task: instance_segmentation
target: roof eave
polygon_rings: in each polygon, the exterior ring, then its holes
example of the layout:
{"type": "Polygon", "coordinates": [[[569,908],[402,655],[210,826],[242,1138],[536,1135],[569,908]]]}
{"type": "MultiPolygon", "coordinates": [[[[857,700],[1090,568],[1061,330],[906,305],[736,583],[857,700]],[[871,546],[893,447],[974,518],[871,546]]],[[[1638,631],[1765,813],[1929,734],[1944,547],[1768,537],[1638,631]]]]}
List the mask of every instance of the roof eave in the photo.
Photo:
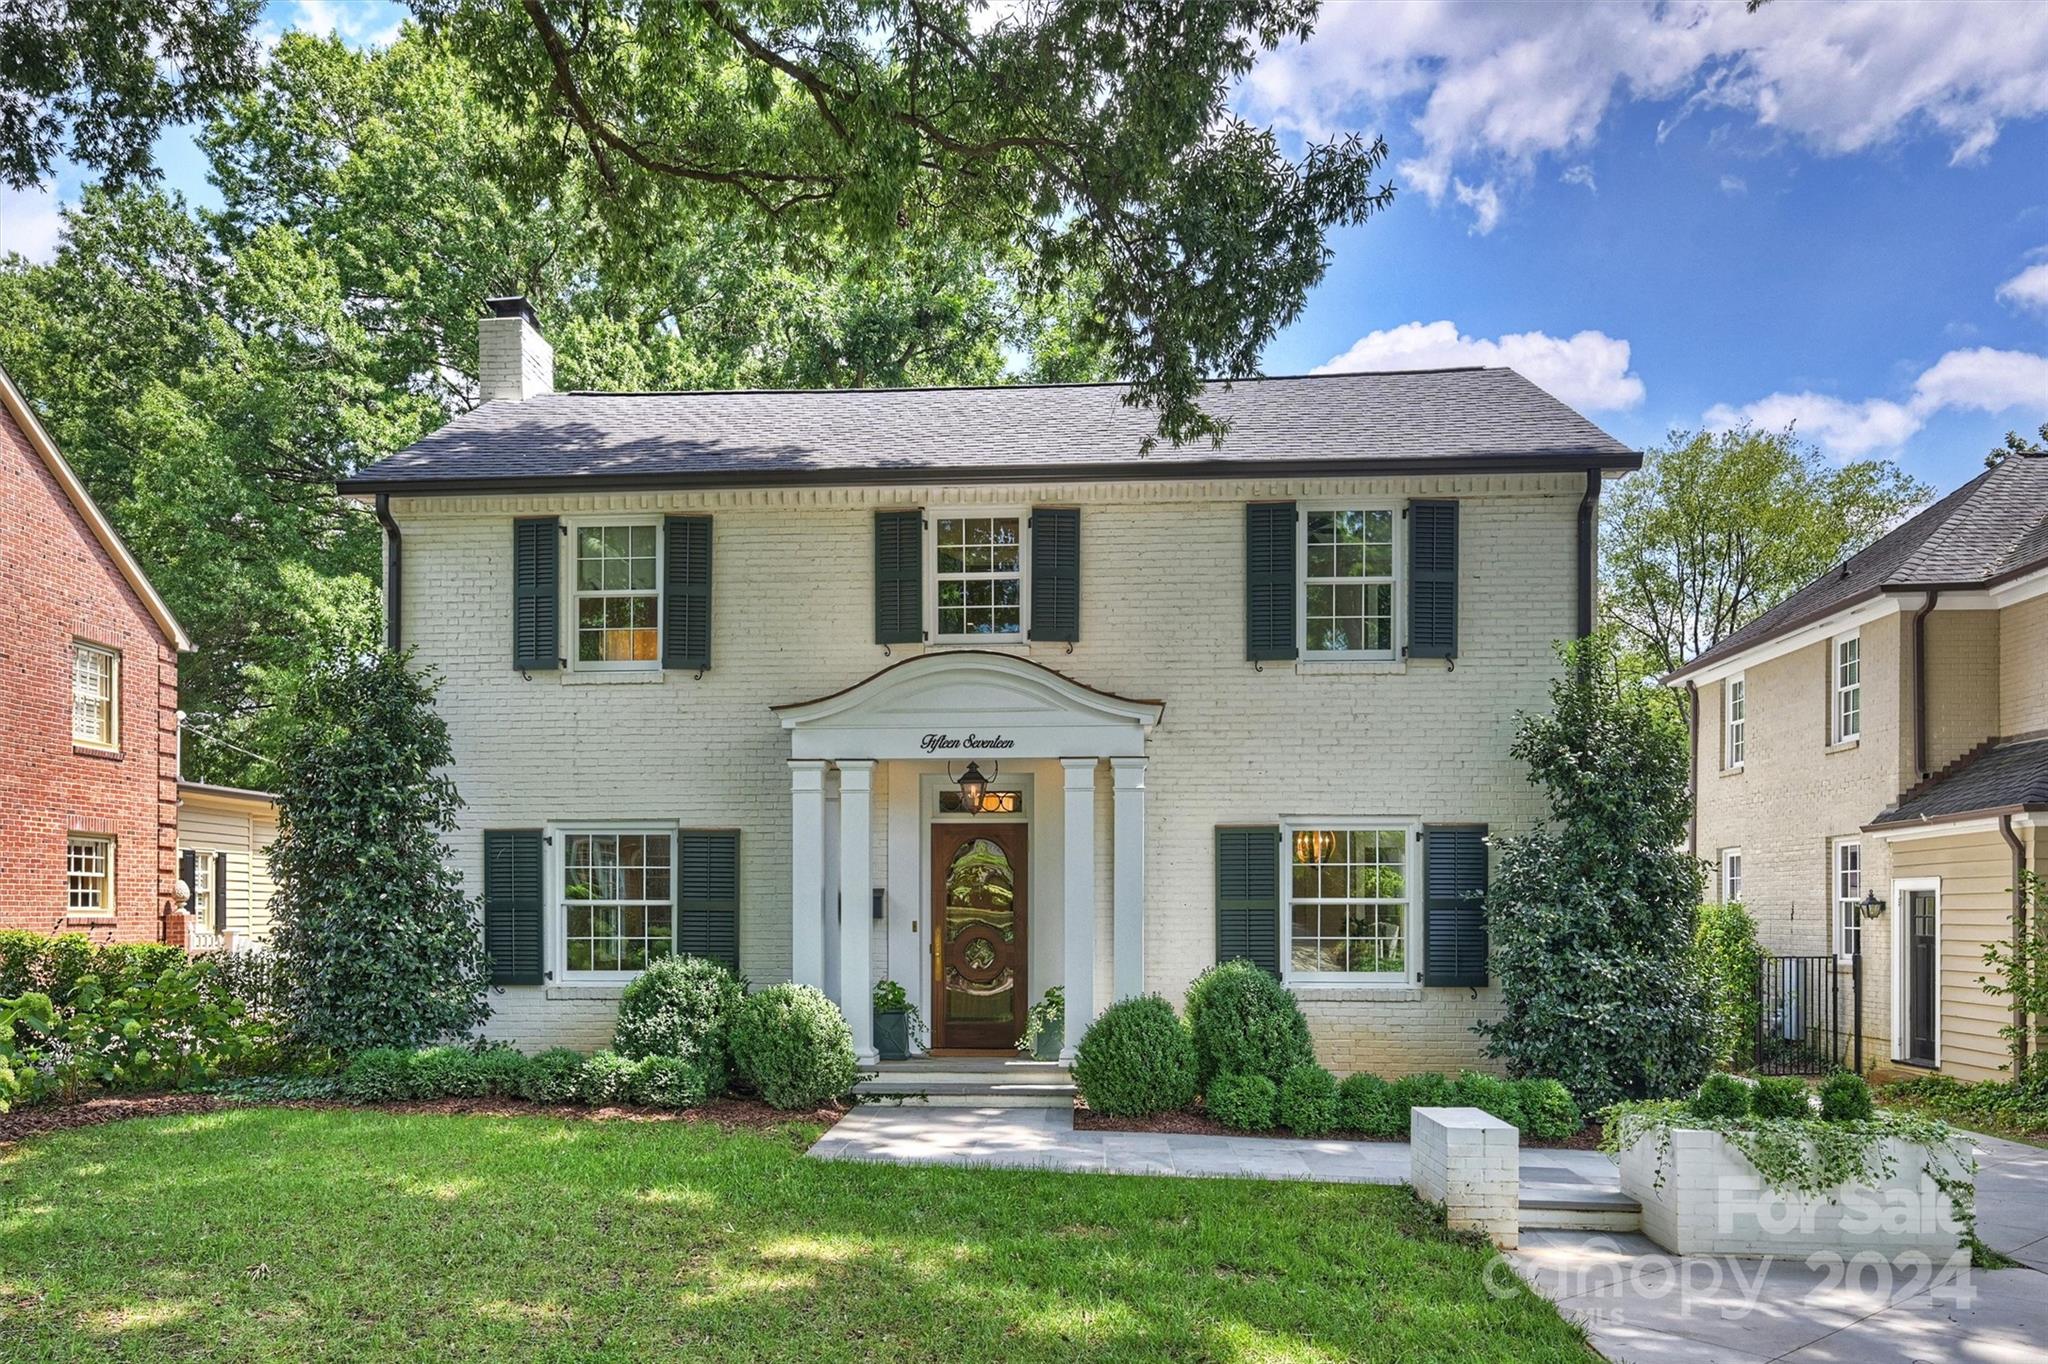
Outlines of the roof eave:
{"type": "Polygon", "coordinates": [[[1881,819],[1862,826],[1860,831],[1875,833],[1926,827],[1933,827],[2012,814],[2033,814],[2048,813],[2048,802],[2021,802],[1973,809],[1934,816],[1918,816],[1887,820],[1881,819]]]}

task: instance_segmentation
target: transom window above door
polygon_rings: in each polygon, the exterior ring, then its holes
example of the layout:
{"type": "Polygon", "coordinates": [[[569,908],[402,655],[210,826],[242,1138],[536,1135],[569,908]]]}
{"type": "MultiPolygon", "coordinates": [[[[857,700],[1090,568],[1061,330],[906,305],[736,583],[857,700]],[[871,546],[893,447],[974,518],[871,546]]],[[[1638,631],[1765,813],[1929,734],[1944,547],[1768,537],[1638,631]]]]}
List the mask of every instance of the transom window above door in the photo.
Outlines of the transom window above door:
{"type": "Polygon", "coordinates": [[[1023,531],[1026,517],[1021,513],[979,514],[941,514],[933,515],[933,554],[936,613],[934,636],[938,640],[977,641],[1023,638],[1025,627],[1025,549],[1023,531]]]}
{"type": "Polygon", "coordinates": [[[1392,659],[1397,653],[1397,515],[1391,508],[1306,508],[1301,516],[1302,610],[1302,651],[1306,654],[1392,659]]]}
{"type": "Polygon", "coordinates": [[[659,666],[660,528],[653,524],[629,525],[579,525],[574,528],[573,604],[576,634],[575,666],[582,668],[659,666]]]}

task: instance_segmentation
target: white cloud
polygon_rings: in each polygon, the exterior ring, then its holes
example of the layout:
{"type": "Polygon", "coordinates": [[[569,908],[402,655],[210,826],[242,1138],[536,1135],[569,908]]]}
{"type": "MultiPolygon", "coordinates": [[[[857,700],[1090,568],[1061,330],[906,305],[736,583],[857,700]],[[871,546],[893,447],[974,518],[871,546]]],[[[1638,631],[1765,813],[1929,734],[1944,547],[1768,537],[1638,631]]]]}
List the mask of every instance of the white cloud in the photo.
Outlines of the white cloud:
{"type": "Polygon", "coordinates": [[[2025,269],[1999,286],[1996,292],[1998,298],[2020,307],[2048,313],[2048,260],[2044,260],[2025,269]]]}
{"type": "Polygon", "coordinates": [[[2048,355],[1981,347],[1947,352],[1916,379],[1907,402],[1881,398],[1852,401],[1813,392],[1777,393],[1741,406],[1718,404],[1703,416],[1709,429],[1722,430],[1748,423],[1772,431],[1794,424],[1799,432],[1841,458],[1851,458],[1901,446],[1941,410],[1961,409],[1995,413],[2017,408],[2048,415],[2048,355]]]}
{"type": "Polygon", "coordinates": [[[1848,154],[1924,133],[1947,139],[1955,163],[1983,159],[2006,121],[2048,114],[2048,6],[1985,0],[1934,5],[1862,0],[1828,6],[1772,4],[1752,15],[1732,0],[1640,0],[1570,7],[1495,0],[1466,4],[1408,1],[1325,7],[1312,38],[1268,54],[1245,79],[1237,103],[1246,114],[1316,138],[1407,115],[1413,136],[1389,138],[1414,148],[1397,167],[1400,179],[1438,203],[1451,189],[1455,173],[1526,176],[1542,156],[1583,156],[1615,101],[1682,101],[1666,130],[1696,110],[1729,111],[1830,154],[1848,154]]]}
{"type": "Polygon", "coordinates": [[[322,36],[337,36],[347,45],[358,49],[389,46],[398,36],[407,13],[389,0],[298,0],[284,14],[284,27],[322,36]]]}
{"type": "Polygon", "coordinates": [[[1597,194],[1597,185],[1594,170],[1590,164],[1580,163],[1568,167],[1560,176],[1561,182],[1581,186],[1597,194]]]}
{"type": "Polygon", "coordinates": [[[1746,182],[1742,177],[1732,174],[1723,174],[1719,179],[1719,188],[1725,194],[1736,196],[1746,194],[1748,187],[1746,182]]]}
{"type": "Polygon", "coordinates": [[[1637,407],[1645,397],[1644,384],[1629,371],[1630,342],[1587,329],[1564,339],[1537,332],[1504,335],[1496,340],[1463,336],[1451,321],[1444,320],[1428,323],[1414,322],[1370,333],[1312,372],[1324,373],[1478,365],[1511,367],[1567,404],[1584,411],[1615,411],[1637,407]]]}
{"type": "Polygon", "coordinates": [[[55,185],[47,182],[34,189],[22,190],[0,187],[0,254],[17,253],[32,262],[45,263],[54,257],[63,226],[55,185]]]}
{"type": "Polygon", "coordinates": [[[1502,215],[1502,205],[1494,182],[1489,180],[1476,187],[1467,185],[1463,180],[1453,180],[1453,191],[1458,203],[1473,210],[1474,222],[1471,231],[1478,235],[1490,234],[1502,215]]]}

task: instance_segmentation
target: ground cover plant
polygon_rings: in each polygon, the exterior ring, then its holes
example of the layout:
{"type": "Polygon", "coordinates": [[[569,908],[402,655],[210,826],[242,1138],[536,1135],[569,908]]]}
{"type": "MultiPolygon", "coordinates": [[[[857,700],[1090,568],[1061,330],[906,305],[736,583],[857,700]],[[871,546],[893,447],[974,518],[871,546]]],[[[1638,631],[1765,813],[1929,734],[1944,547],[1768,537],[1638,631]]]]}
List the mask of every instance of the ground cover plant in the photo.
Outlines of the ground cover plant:
{"type": "Polygon", "coordinates": [[[1948,1076],[1930,1075],[1895,1082],[1878,1088],[1875,1097],[1882,1105],[1927,1113],[1986,1134],[2048,1146],[2048,1078],[2024,1082],[2005,1081],[1963,1082],[1948,1076]]]}
{"type": "Polygon", "coordinates": [[[1402,1188],[837,1164],[802,1158],[815,1128],[729,1134],[707,1124],[597,1123],[250,1107],[72,1131],[0,1149],[0,1359],[430,1360],[536,1358],[1158,1360],[1595,1361],[1555,1310],[1515,1284],[1503,1299],[1488,1291],[1490,1250],[1442,1231],[1402,1188]]]}

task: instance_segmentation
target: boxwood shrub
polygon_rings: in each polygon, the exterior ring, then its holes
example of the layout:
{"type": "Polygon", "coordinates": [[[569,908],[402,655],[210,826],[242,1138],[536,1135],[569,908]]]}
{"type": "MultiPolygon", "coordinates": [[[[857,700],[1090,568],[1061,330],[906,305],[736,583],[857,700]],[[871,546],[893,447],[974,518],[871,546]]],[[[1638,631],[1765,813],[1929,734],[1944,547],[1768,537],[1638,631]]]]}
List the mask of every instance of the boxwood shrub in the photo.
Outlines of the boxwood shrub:
{"type": "Polygon", "coordinates": [[[1520,1129],[1525,1128],[1525,1119],[1514,1083],[1493,1075],[1468,1070],[1461,1072],[1452,1085],[1450,1105],[1476,1107],[1520,1129]]]}
{"type": "Polygon", "coordinates": [[[656,1056],[676,1058],[697,1065],[714,1091],[723,1091],[730,1062],[729,1033],[732,1017],[745,995],[738,979],[720,963],[700,957],[674,957],[656,961],[623,990],[614,1039],[614,1050],[633,1060],[656,1056]]]}
{"type": "Polygon", "coordinates": [[[1316,1062],[1307,1023],[1292,993],[1273,977],[1247,961],[1235,960],[1213,966],[1194,978],[1187,995],[1187,1020],[1195,1045],[1199,1084],[1205,1092],[1210,1081],[1219,1074],[1262,1075],[1277,1084],[1291,1068],[1316,1062]]]}
{"type": "Polygon", "coordinates": [[[1400,1135],[1408,1135],[1410,1128],[1409,1111],[1415,1107],[1445,1106],[1452,1103],[1455,1089],[1452,1081],[1441,1072],[1419,1072],[1392,1081],[1393,1100],[1400,1117],[1400,1135]]]}
{"type": "Polygon", "coordinates": [[[416,1053],[408,1049],[392,1048],[368,1048],[353,1055],[337,1082],[337,1091],[342,1098],[357,1103],[391,1102],[416,1097],[413,1071],[416,1053]]]}
{"type": "Polygon", "coordinates": [[[635,1064],[628,1080],[628,1096],[633,1103],[647,1106],[674,1109],[693,1108],[703,1103],[708,1096],[708,1082],[702,1067],[695,1063],[671,1056],[657,1055],[643,1058],[635,1064]]]}
{"type": "Polygon", "coordinates": [[[1749,1085],[1729,1072],[1715,1072],[1706,1077],[1687,1106],[1693,1116],[1706,1120],[1739,1118],[1748,1112],[1750,1104],[1749,1085]]]}
{"type": "Polygon", "coordinates": [[[1873,1118],[1874,1108],[1869,1085],[1861,1075],[1846,1070],[1836,1072],[1823,1081],[1819,1089],[1821,1117],[1829,1122],[1865,1121],[1873,1118]]]}
{"type": "Polygon", "coordinates": [[[1516,1097],[1524,1120],[1521,1126],[1528,1135],[1539,1140],[1558,1141],[1573,1137],[1584,1125],[1583,1115],[1569,1090],[1557,1080],[1529,1078],[1515,1082],[1516,1097]]]}
{"type": "Polygon", "coordinates": [[[1223,1073],[1213,1079],[1203,1097],[1210,1115],[1225,1126],[1239,1131],[1266,1131],[1274,1125],[1278,1088],[1267,1076],[1223,1073]]]}
{"type": "Polygon", "coordinates": [[[565,1048],[554,1048],[527,1058],[519,1076],[517,1094],[522,1098],[535,1103],[564,1104],[577,1101],[580,1074],[586,1060],[579,1052],[565,1048]]]}
{"type": "Polygon", "coordinates": [[[1119,1117],[1139,1117],[1189,1107],[1197,1093],[1194,1045],[1187,1029],[1166,1000],[1154,994],[1122,1000],[1102,1012],[1086,1032],[1077,1048],[1073,1069],[1075,1083],[1089,1109],[1119,1117]]]}
{"type": "Polygon", "coordinates": [[[614,1052],[606,1050],[598,1052],[582,1062],[577,1078],[576,1091],[578,1100],[586,1105],[599,1106],[627,1101],[634,1063],[614,1052]]]}
{"type": "Polygon", "coordinates": [[[1811,1117],[1812,1111],[1808,1088],[1798,1076],[1768,1076],[1759,1080],[1750,1094],[1750,1111],[1756,1117],[1764,1119],[1794,1119],[1811,1117]]]}
{"type": "Polygon", "coordinates": [[[1337,1082],[1330,1072],[1318,1065],[1307,1065],[1290,1068],[1278,1087],[1275,1115],[1278,1123],[1302,1137],[1321,1137],[1334,1130],[1338,1125],[1339,1091],[1337,1082]]]}
{"type": "Polygon", "coordinates": [[[836,1005],[814,987],[781,983],[744,998],[734,1016],[730,1036],[734,1065],[740,1077],[774,1107],[793,1110],[814,1108],[846,1094],[856,1081],[857,1069],[850,1028],[836,1005]]]}
{"type": "Polygon", "coordinates": [[[1340,1084],[1338,1092],[1338,1124],[1341,1129],[1377,1138],[1399,1137],[1407,1130],[1407,1108],[1396,1106],[1394,1089],[1388,1082],[1373,1074],[1361,1073],[1348,1077],[1340,1084]]]}

